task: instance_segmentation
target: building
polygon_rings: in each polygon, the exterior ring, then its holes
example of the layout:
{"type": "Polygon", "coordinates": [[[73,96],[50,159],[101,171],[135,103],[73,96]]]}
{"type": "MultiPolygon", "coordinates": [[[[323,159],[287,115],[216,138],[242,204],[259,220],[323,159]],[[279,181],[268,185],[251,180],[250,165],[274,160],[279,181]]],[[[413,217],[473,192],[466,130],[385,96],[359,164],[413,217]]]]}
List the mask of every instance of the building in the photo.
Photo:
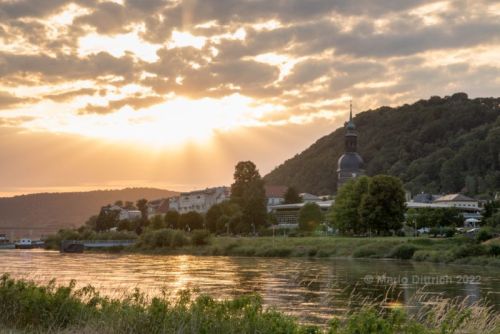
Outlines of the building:
{"type": "Polygon", "coordinates": [[[412,201],[406,203],[407,209],[417,209],[428,208],[432,209],[447,208],[456,208],[463,216],[465,220],[473,219],[480,221],[482,217],[481,213],[481,209],[479,206],[479,201],[461,194],[450,194],[442,196],[425,194],[425,196],[416,195],[412,201]]]}
{"type": "Polygon", "coordinates": [[[348,181],[354,179],[359,176],[364,175],[364,162],[361,156],[357,152],[357,138],[358,136],[355,125],[352,118],[352,102],[350,105],[350,112],[349,121],[345,125],[346,130],[345,135],[345,153],[338,159],[337,177],[338,175],[337,184],[337,190],[348,181]]]}
{"type": "Polygon", "coordinates": [[[445,195],[435,199],[433,203],[437,203],[450,206],[451,207],[459,208],[459,209],[463,208],[475,210],[479,210],[479,201],[464,195],[460,194],[448,194],[450,195],[445,195]]]}
{"type": "Polygon", "coordinates": [[[325,197],[321,197],[308,193],[301,193],[299,195],[304,203],[317,202],[319,202],[323,200],[321,199],[325,197]]]}
{"type": "Polygon", "coordinates": [[[148,211],[148,218],[155,217],[153,216],[160,215],[165,215],[168,211],[170,208],[169,204],[169,199],[167,198],[162,198],[164,199],[159,199],[150,201],[147,203],[148,211]]]}
{"type": "Polygon", "coordinates": [[[105,212],[115,211],[118,212],[118,220],[121,221],[125,220],[134,221],[139,219],[143,216],[139,210],[131,210],[123,208],[117,205],[110,205],[102,208],[105,212]]]}
{"type": "MultiPolygon", "coordinates": [[[[282,204],[271,207],[271,211],[276,218],[278,224],[278,228],[282,228],[281,227],[289,229],[298,227],[298,220],[300,211],[303,206],[308,203],[302,202],[304,203],[286,204],[282,204]]],[[[325,223],[327,216],[326,214],[330,208],[333,202],[331,199],[327,201],[320,201],[316,202],[321,209],[324,215],[324,219],[323,223],[325,223]]]]}
{"type": "Polygon", "coordinates": [[[275,205],[283,204],[285,199],[284,198],[285,194],[288,189],[288,187],[279,185],[266,185],[264,186],[265,190],[266,200],[268,212],[269,212],[271,211],[271,207],[275,205]]]}
{"type": "Polygon", "coordinates": [[[229,199],[230,197],[230,188],[226,187],[215,187],[202,190],[181,193],[178,197],[173,197],[169,199],[169,209],[177,211],[180,213],[186,213],[192,211],[200,213],[206,213],[213,205],[221,203],[229,199]]]}

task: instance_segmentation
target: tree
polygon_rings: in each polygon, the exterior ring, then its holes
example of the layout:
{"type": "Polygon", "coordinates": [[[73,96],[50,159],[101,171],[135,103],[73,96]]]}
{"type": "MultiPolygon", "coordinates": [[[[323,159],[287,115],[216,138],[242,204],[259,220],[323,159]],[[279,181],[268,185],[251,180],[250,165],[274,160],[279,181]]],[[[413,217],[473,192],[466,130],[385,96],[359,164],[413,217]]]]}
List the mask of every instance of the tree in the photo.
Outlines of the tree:
{"type": "Polygon", "coordinates": [[[130,201],[126,201],[123,207],[124,209],[129,210],[134,210],[137,208],[134,205],[134,203],[130,201]]]}
{"type": "Polygon", "coordinates": [[[124,207],[122,206],[124,205],[122,200],[118,200],[113,204],[120,207],[124,207]]]}
{"type": "Polygon", "coordinates": [[[384,175],[377,175],[370,179],[367,194],[361,199],[360,212],[362,222],[368,227],[369,231],[373,231],[379,234],[385,234],[391,230],[395,231],[400,229],[404,220],[405,206],[405,193],[403,189],[402,182],[396,177],[384,175]]]}
{"type": "Polygon", "coordinates": [[[318,204],[314,203],[307,203],[300,209],[298,218],[299,224],[299,229],[303,231],[311,231],[315,230],[318,225],[322,222],[323,216],[321,209],[318,204]]]}
{"type": "Polygon", "coordinates": [[[186,230],[203,229],[204,227],[203,225],[204,221],[203,217],[200,213],[193,211],[191,211],[180,215],[179,220],[179,228],[186,230]]]}
{"type": "Polygon", "coordinates": [[[95,225],[95,230],[98,231],[103,231],[108,230],[113,227],[116,227],[118,223],[119,214],[119,210],[110,210],[110,206],[108,205],[109,206],[102,207],[100,212],[96,220],[95,225]]]}
{"type": "Polygon", "coordinates": [[[163,217],[160,215],[156,215],[152,218],[151,225],[150,223],[151,228],[156,230],[159,229],[165,228],[165,223],[163,217]]]}
{"type": "Polygon", "coordinates": [[[292,187],[288,187],[288,188],[284,195],[284,203],[286,204],[290,204],[301,203],[302,201],[302,199],[297,191],[295,187],[291,186],[292,187]]]}
{"type": "Polygon", "coordinates": [[[241,227],[240,230],[246,230],[250,231],[254,230],[258,227],[266,224],[267,211],[264,184],[254,163],[250,161],[241,161],[235,166],[234,182],[231,186],[231,202],[238,204],[241,208],[242,213],[241,220],[241,224],[248,225],[245,227],[241,227]]]}
{"type": "Polygon", "coordinates": [[[148,203],[147,199],[139,199],[136,203],[137,209],[141,212],[141,216],[143,221],[147,220],[148,214],[148,208],[147,203],[148,203]]]}
{"type": "Polygon", "coordinates": [[[349,181],[341,187],[329,214],[329,219],[333,226],[337,228],[341,234],[358,234],[366,232],[367,228],[360,216],[360,207],[363,197],[368,193],[368,189],[370,178],[365,175],[354,180],[349,181]]]}
{"type": "Polygon", "coordinates": [[[166,226],[169,228],[175,228],[173,229],[179,228],[179,213],[175,210],[168,210],[164,218],[166,226]]]}
{"type": "Polygon", "coordinates": [[[215,233],[223,233],[227,232],[226,226],[220,226],[219,220],[223,217],[225,217],[229,220],[236,215],[241,215],[241,209],[238,204],[234,203],[230,201],[226,201],[221,203],[214,205],[206,212],[205,219],[206,227],[210,232],[215,233]]]}

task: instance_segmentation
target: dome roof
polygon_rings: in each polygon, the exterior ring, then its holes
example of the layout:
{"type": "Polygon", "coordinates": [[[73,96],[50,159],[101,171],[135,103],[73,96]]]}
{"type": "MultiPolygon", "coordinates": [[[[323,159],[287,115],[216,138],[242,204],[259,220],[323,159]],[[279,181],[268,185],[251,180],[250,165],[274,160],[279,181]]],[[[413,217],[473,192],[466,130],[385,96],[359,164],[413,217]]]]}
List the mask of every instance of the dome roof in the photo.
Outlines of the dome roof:
{"type": "Polygon", "coordinates": [[[347,152],[341,156],[338,161],[338,170],[353,171],[362,170],[364,166],[364,162],[360,155],[358,153],[354,152],[347,152]]]}

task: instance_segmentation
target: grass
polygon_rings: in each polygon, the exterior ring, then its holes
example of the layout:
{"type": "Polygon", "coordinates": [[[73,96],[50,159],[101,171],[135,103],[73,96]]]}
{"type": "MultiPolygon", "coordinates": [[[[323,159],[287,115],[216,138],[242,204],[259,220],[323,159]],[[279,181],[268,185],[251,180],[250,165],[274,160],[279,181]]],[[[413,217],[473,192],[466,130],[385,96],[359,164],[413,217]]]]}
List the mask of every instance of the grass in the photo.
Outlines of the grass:
{"type": "MultiPolygon", "coordinates": [[[[122,247],[104,250],[114,252],[134,252],[154,254],[166,254],[173,255],[180,254],[203,255],[244,256],[273,257],[364,258],[392,259],[464,264],[475,264],[496,266],[500,265],[500,243],[499,238],[481,242],[461,236],[456,236],[452,238],[404,237],[380,237],[364,238],[329,236],[286,237],[282,236],[272,237],[265,236],[259,237],[241,237],[213,236],[203,230],[196,230],[189,233],[183,231],[162,228],[157,230],[147,229],[138,239],[137,245],[130,247],[122,247]]],[[[75,239],[85,239],[86,235],[80,235],[75,231],[62,231],[48,240],[48,246],[58,250],[60,241],[68,237],[75,239]]],[[[129,234],[121,232],[90,233],[92,238],[111,238],[115,235],[121,238],[130,238],[129,234]]]]}
{"type": "Polygon", "coordinates": [[[476,333],[489,334],[498,333],[500,329],[500,316],[491,308],[479,302],[470,303],[466,300],[451,300],[437,299],[423,303],[421,308],[408,314],[403,308],[393,308],[381,307],[382,304],[366,304],[358,309],[346,313],[321,327],[302,324],[292,317],[274,309],[263,307],[261,296],[255,295],[242,296],[229,300],[216,300],[209,296],[204,295],[193,298],[189,291],[184,291],[172,299],[165,290],[160,297],[150,299],[138,291],[119,299],[103,297],[91,286],[75,290],[75,281],[66,286],[57,286],[53,281],[47,285],[37,285],[29,281],[11,279],[8,275],[3,275],[0,279],[0,327],[5,332],[51,333],[227,333],[313,333],[348,334],[379,333],[383,334],[408,333],[418,334],[423,333],[449,334],[456,333],[476,333]]]}
{"type": "Polygon", "coordinates": [[[156,247],[146,243],[140,243],[134,248],[129,249],[126,251],[160,254],[180,254],[203,255],[278,257],[308,257],[365,258],[393,259],[450,263],[493,265],[500,265],[500,244],[490,241],[481,243],[459,236],[452,238],[438,238],[384,237],[364,238],[342,237],[232,237],[218,236],[212,237],[197,245],[192,242],[187,242],[179,247],[156,247]],[[479,257],[480,262],[476,262],[479,257]]]}

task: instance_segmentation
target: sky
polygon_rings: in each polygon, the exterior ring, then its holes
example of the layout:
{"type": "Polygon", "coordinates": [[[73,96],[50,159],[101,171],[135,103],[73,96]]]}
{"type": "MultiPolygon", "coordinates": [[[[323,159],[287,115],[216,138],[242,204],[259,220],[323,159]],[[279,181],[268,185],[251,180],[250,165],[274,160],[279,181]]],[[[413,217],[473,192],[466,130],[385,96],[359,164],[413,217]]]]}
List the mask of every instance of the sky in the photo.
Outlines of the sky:
{"type": "Polygon", "coordinates": [[[0,0],[0,196],[34,193],[149,186],[181,191],[231,183],[234,166],[240,160],[253,160],[263,175],[343,124],[349,112],[349,99],[353,100],[354,113],[385,105],[396,106],[432,96],[466,92],[470,97],[500,96],[500,3],[496,1],[356,0],[103,0],[0,0]]]}

